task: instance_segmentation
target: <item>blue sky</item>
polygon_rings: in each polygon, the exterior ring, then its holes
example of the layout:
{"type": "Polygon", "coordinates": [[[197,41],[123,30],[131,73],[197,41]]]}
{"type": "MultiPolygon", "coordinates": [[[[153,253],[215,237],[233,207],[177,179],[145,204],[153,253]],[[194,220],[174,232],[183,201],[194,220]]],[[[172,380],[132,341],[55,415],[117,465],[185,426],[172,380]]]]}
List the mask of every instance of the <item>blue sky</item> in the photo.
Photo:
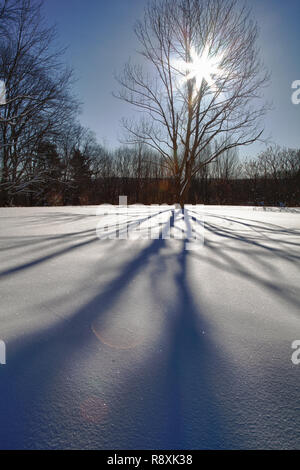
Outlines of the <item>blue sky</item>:
{"type": "MultiPolygon", "coordinates": [[[[81,119],[82,124],[91,128],[96,134],[99,141],[112,148],[118,145],[118,139],[122,134],[120,120],[122,116],[132,116],[132,109],[112,96],[112,91],[117,89],[113,74],[120,72],[129,57],[135,58],[138,46],[133,31],[134,21],[141,16],[147,0],[46,0],[45,11],[48,22],[57,24],[61,44],[69,46],[66,56],[67,61],[75,70],[77,81],[75,86],[78,97],[83,104],[81,119]]],[[[273,102],[273,109],[268,115],[265,122],[266,131],[264,135],[280,145],[300,148],[300,105],[293,105],[291,101],[291,85],[294,80],[300,80],[300,0],[248,0],[260,27],[260,37],[259,42],[263,59],[272,74],[271,84],[266,91],[266,98],[273,102]]],[[[257,153],[264,145],[255,144],[242,150],[241,155],[252,155],[257,153]]]]}

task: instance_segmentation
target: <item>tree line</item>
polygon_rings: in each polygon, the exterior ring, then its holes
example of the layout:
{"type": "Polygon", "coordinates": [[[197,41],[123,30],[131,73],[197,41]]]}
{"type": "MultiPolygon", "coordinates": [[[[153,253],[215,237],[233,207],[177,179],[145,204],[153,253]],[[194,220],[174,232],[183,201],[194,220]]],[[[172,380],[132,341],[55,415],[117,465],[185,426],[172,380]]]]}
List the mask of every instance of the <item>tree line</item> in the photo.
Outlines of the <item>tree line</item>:
{"type": "MultiPolygon", "coordinates": [[[[11,195],[11,205],[82,205],[107,203],[118,204],[119,195],[127,195],[129,204],[139,203],[146,204],[172,204],[176,202],[174,198],[174,180],[160,160],[160,156],[142,144],[132,147],[122,146],[114,150],[109,150],[98,143],[93,133],[79,125],[69,127],[58,143],[50,140],[41,142],[36,152],[34,171],[41,178],[34,178],[32,174],[24,175],[23,185],[17,187],[17,191],[11,195]]],[[[222,204],[299,206],[300,198],[300,150],[271,146],[254,158],[239,159],[237,151],[229,150],[218,159],[205,167],[192,179],[187,197],[188,204],[222,204]]]]}
{"type": "MultiPolygon", "coordinates": [[[[94,134],[79,123],[80,105],[72,92],[73,72],[64,66],[64,49],[57,47],[56,29],[47,25],[42,16],[42,3],[30,0],[0,0],[0,78],[5,84],[5,100],[0,100],[0,205],[64,205],[118,203],[118,195],[127,195],[130,203],[171,203],[178,202],[222,204],[273,204],[299,205],[300,151],[272,146],[255,158],[239,161],[237,149],[240,143],[250,142],[261,134],[256,125],[257,112],[261,117],[263,109],[244,116],[244,122],[239,122],[238,109],[243,106],[242,91],[247,102],[255,84],[260,86],[255,67],[258,63],[245,47],[246,39],[254,41],[255,31],[244,17],[244,23],[238,22],[238,17],[233,16],[231,22],[218,25],[227,39],[226,30],[230,24],[233,37],[238,37],[241,25],[248,25],[248,36],[244,37],[235,53],[243,51],[248,68],[248,79],[252,77],[252,89],[245,83],[234,85],[228,103],[210,102],[211,92],[203,83],[195,96],[195,78],[188,81],[185,95],[182,90],[181,111],[175,111],[173,81],[166,81],[169,99],[164,104],[168,110],[164,127],[173,134],[172,152],[166,153],[165,137],[151,126],[154,110],[149,100],[144,97],[138,104],[141,108],[147,105],[148,119],[138,128],[130,127],[131,143],[111,151],[99,144],[94,134]],[[227,120],[232,113],[231,124],[235,133],[229,133],[227,120]],[[202,111],[200,104],[209,103],[202,111]],[[246,127],[249,119],[254,126],[246,127]]],[[[193,28],[202,23],[203,31],[209,27],[215,15],[236,2],[215,2],[212,10],[208,10],[208,17],[202,17],[197,5],[200,1],[168,0],[169,9],[149,10],[145,23],[140,23],[137,32],[147,51],[150,27],[156,28],[162,54],[171,51],[164,48],[164,39],[168,39],[170,45],[172,28],[166,27],[178,22],[180,18],[192,20],[192,12],[198,15],[198,24],[192,23],[193,28]],[[181,5],[181,10],[173,10],[176,5],[181,5]],[[188,6],[194,10],[182,10],[188,6]]],[[[132,102],[140,92],[136,80],[142,80],[139,70],[126,68],[122,83],[127,91],[118,96],[132,102]],[[132,85],[134,92],[127,94],[132,85]]],[[[157,56],[149,55],[163,75],[171,66],[166,60],[158,61],[157,56]]],[[[184,23],[183,33],[186,40],[194,33],[192,27],[184,23]]],[[[238,67],[241,59],[235,55],[227,64],[238,67]]],[[[227,88],[233,79],[227,76],[222,86],[227,88]]],[[[157,88],[156,106],[162,106],[157,88]]],[[[147,88],[152,97],[151,85],[140,81],[147,88]]]]}

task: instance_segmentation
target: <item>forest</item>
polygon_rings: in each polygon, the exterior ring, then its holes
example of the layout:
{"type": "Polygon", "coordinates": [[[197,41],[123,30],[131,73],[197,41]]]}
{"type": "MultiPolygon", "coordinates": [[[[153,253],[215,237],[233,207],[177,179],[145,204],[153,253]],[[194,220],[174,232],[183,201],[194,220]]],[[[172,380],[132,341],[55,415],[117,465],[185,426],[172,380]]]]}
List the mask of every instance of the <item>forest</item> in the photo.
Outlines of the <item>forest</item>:
{"type": "MultiPolygon", "coordinates": [[[[80,124],[81,105],[73,91],[74,72],[64,65],[65,49],[57,46],[57,32],[55,27],[49,27],[42,18],[41,5],[28,0],[3,2],[0,12],[0,78],[3,84],[2,96],[0,104],[0,206],[75,205],[109,203],[117,204],[119,195],[127,195],[129,203],[175,203],[178,196],[173,168],[167,165],[164,156],[142,139],[137,138],[129,145],[123,144],[112,150],[98,143],[94,133],[80,124]]],[[[300,150],[281,148],[273,144],[258,155],[239,159],[238,148],[228,146],[216,153],[213,142],[207,144],[197,157],[197,167],[190,179],[185,199],[187,203],[221,204],[278,205],[299,206],[300,170],[300,150]]]]}

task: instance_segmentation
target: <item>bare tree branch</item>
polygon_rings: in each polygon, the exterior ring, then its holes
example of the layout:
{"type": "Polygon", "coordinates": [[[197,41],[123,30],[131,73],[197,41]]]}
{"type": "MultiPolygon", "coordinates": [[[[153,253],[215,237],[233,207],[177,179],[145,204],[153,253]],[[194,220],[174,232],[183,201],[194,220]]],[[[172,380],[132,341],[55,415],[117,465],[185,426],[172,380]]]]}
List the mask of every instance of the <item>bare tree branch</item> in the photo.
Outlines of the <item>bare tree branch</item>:
{"type": "Polygon", "coordinates": [[[243,145],[249,145],[261,137],[263,130],[262,119],[269,107],[262,100],[262,91],[268,82],[268,74],[260,60],[257,44],[258,29],[255,22],[246,7],[241,7],[238,0],[152,0],[145,11],[144,19],[138,22],[134,30],[141,47],[140,53],[147,66],[147,74],[141,66],[128,63],[118,81],[121,87],[117,97],[131,104],[143,114],[140,124],[124,122],[124,126],[129,135],[127,143],[143,142],[160,153],[175,180],[175,194],[182,204],[190,187],[191,179],[204,166],[218,158],[225,152],[243,145]],[[189,76],[188,66],[185,70],[177,64],[192,62],[194,50],[199,56],[208,50],[208,62],[218,60],[218,72],[212,77],[214,84],[210,83],[204,69],[200,88],[196,76],[189,76]]]}

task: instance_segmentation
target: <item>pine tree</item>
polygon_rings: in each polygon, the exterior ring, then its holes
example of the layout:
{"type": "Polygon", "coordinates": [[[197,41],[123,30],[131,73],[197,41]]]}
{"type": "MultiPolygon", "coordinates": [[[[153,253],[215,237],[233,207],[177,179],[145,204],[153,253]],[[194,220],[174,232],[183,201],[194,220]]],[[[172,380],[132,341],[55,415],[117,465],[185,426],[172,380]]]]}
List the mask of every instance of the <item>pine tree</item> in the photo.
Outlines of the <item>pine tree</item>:
{"type": "Polygon", "coordinates": [[[77,148],[74,152],[70,162],[71,176],[71,203],[74,205],[87,204],[89,201],[89,196],[91,185],[91,178],[90,159],[85,155],[77,148]]]}

